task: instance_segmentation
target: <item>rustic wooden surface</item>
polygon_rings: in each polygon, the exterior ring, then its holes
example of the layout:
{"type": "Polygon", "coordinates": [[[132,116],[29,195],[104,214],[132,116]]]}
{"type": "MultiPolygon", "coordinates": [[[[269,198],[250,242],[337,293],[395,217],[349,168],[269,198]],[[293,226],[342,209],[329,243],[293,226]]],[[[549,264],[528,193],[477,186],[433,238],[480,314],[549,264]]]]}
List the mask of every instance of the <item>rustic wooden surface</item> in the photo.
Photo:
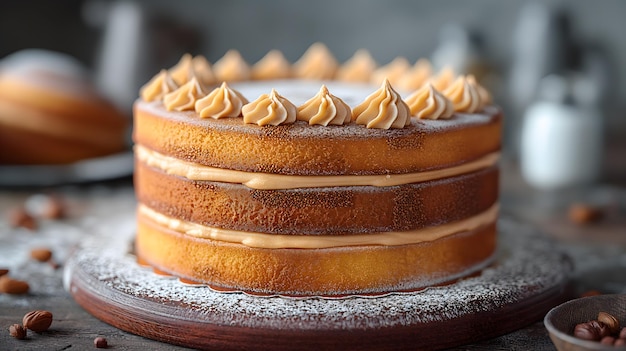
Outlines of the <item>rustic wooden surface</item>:
{"type": "MultiPolygon", "coordinates": [[[[93,338],[103,336],[108,340],[111,350],[183,350],[184,348],[158,342],[124,332],[100,321],[81,308],[64,289],[62,283],[63,269],[54,269],[49,265],[33,261],[28,258],[29,250],[36,246],[53,246],[56,260],[62,264],[71,252],[71,247],[78,241],[96,235],[104,235],[93,228],[94,223],[98,223],[112,214],[132,210],[134,201],[131,178],[103,183],[61,186],[50,189],[0,189],[0,259],[0,268],[9,268],[13,277],[28,281],[32,287],[30,293],[22,296],[0,295],[0,350],[80,350],[93,348],[93,338]],[[66,201],[68,208],[68,218],[58,221],[41,221],[39,231],[30,232],[22,229],[11,229],[4,217],[8,210],[21,204],[35,193],[59,193],[66,201]],[[39,334],[29,332],[27,340],[16,340],[9,336],[8,327],[14,323],[20,323],[23,315],[34,309],[48,310],[54,314],[54,321],[49,331],[39,334]]],[[[549,236],[555,237],[572,258],[576,267],[573,284],[576,294],[593,289],[608,293],[626,293],[626,277],[623,273],[626,266],[626,189],[623,184],[598,186],[566,192],[546,192],[534,191],[523,184],[513,166],[503,165],[503,190],[501,198],[503,210],[521,219],[535,224],[549,236]],[[581,201],[605,205],[610,209],[605,219],[599,223],[581,226],[571,224],[567,219],[566,211],[569,204],[581,201]]],[[[524,328],[500,337],[457,348],[459,350],[555,350],[541,321],[537,321],[524,328]]],[[[114,233],[109,233],[114,241],[114,233]]]]}

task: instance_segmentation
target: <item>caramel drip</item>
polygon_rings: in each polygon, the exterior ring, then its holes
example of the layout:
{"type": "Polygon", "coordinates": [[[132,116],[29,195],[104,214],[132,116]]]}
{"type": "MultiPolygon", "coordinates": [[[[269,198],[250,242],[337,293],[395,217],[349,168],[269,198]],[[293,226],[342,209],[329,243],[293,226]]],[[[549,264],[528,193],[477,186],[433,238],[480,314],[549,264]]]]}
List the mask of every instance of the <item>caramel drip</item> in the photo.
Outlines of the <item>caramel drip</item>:
{"type": "Polygon", "coordinates": [[[167,70],[162,70],[140,89],[140,95],[143,100],[148,102],[157,100],[161,100],[167,94],[179,88],[170,75],[167,70]]]}
{"type": "Polygon", "coordinates": [[[276,50],[271,50],[259,61],[253,66],[251,71],[252,79],[259,80],[284,79],[291,77],[291,65],[280,51],[276,50]]]}
{"type": "Polygon", "coordinates": [[[478,159],[455,166],[436,170],[399,174],[318,176],[299,176],[254,172],[248,172],[217,168],[190,162],[164,155],[140,145],[135,145],[135,152],[137,159],[152,167],[160,169],[166,173],[186,178],[191,180],[224,182],[228,183],[241,184],[249,188],[263,190],[350,186],[375,186],[379,187],[394,186],[428,181],[461,175],[487,168],[492,166],[498,162],[500,156],[498,152],[488,154],[478,159]]]}
{"type": "Polygon", "coordinates": [[[197,100],[205,96],[205,94],[197,79],[194,76],[190,81],[185,84],[174,91],[165,95],[163,99],[163,103],[168,111],[173,111],[171,110],[179,111],[194,110],[194,107],[197,100]]]}
{"type": "Polygon", "coordinates": [[[431,84],[428,84],[405,99],[405,100],[411,111],[411,115],[423,119],[437,119],[442,118],[446,119],[452,116],[454,112],[454,107],[451,101],[449,100],[439,92],[435,90],[431,84]]]}
{"type": "Polygon", "coordinates": [[[249,66],[245,61],[237,50],[230,50],[213,65],[213,71],[218,81],[226,81],[231,82],[248,80],[251,76],[251,70],[249,66]]]}
{"type": "Polygon", "coordinates": [[[296,235],[274,234],[233,230],[211,227],[170,217],[156,211],[143,204],[139,205],[138,212],[143,216],[168,229],[197,238],[240,244],[248,247],[274,249],[290,248],[297,249],[315,249],[356,246],[394,246],[416,244],[423,242],[428,242],[459,233],[476,229],[494,222],[497,218],[499,211],[499,204],[496,203],[484,212],[465,219],[437,226],[411,230],[348,235],[296,235]]]}
{"type": "Polygon", "coordinates": [[[340,81],[355,82],[359,82],[366,83],[370,81],[372,73],[376,70],[377,64],[368,51],[361,48],[360,50],[356,51],[352,57],[341,66],[338,70],[336,79],[340,81]]]}
{"type": "Polygon", "coordinates": [[[425,59],[419,59],[400,79],[398,85],[399,88],[409,91],[413,91],[422,88],[427,82],[430,78],[432,74],[432,69],[431,65],[429,61],[425,59]]]}
{"type": "Polygon", "coordinates": [[[270,125],[277,125],[294,123],[296,120],[297,109],[291,102],[277,93],[273,88],[270,94],[263,94],[256,100],[243,106],[242,111],[244,122],[257,124],[261,126],[270,125]]]}
{"type": "Polygon", "coordinates": [[[390,128],[402,128],[410,124],[410,111],[407,105],[396,91],[391,86],[386,78],[381,87],[376,91],[367,97],[364,102],[357,106],[353,109],[352,118],[358,124],[366,125],[367,128],[389,129],[390,128]]]}
{"type": "Polygon", "coordinates": [[[297,119],[300,120],[308,121],[311,126],[317,124],[326,126],[330,124],[333,125],[341,125],[349,123],[351,120],[351,109],[344,101],[334,95],[330,94],[326,86],[322,85],[320,91],[312,98],[299,107],[297,111],[297,119]]]}
{"type": "Polygon", "coordinates": [[[473,113],[478,111],[482,106],[479,94],[475,86],[471,85],[468,81],[465,76],[460,76],[446,89],[442,93],[453,102],[455,112],[473,113]]]}
{"type": "Polygon", "coordinates": [[[410,70],[411,66],[409,62],[406,58],[402,57],[397,57],[389,63],[379,68],[372,73],[371,84],[381,84],[386,78],[392,85],[397,85],[400,81],[403,76],[410,70]]]}
{"type": "Polygon", "coordinates": [[[310,46],[300,59],[294,64],[294,75],[299,78],[315,80],[329,80],[334,78],[338,67],[338,63],[327,47],[321,43],[315,43],[310,46]]]}
{"type": "Polygon", "coordinates": [[[226,82],[223,82],[220,87],[216,88],[206,96],[200,99],[195,102],[195,111],[203,118],[210,117],[216,119],[226,117],[237,117],[241,116],[242,106],[248,103],[247,99],[242,94],[228,86],[226,82]]]}

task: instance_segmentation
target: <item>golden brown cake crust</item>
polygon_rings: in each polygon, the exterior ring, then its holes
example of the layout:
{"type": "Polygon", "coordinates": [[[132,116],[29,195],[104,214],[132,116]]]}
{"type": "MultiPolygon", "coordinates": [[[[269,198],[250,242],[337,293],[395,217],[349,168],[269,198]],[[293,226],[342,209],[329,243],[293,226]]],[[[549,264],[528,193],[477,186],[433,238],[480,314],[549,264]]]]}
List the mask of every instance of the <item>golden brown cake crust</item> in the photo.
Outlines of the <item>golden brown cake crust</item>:
{"type": "Polygon", "coordinates": [[[472,216],[484,211],[498,201],[498,170],[496,166],[465,175],[426,182],[387,187],[369,186],[353,187],[310,188],[289,190],[257,190],[238,184],[191,180],[168,174],[138,161],[135,167],[135,187],[139,202],[168,216],[212,227],[266,233],[312,235],[318,234],[331,235],[410,230],[443,224],[472,216]]]}
{"type": "Polygon", "coordinates": [[[219,288],[275,294],[298,295],[332,295],[376,293],[417,289],[446,282],[480,269],[488,261],[495,249],[496,243],[495,223],[467,232],[462,232],[433,241],[410,245],[390,246],[366,246],[344,247],[309,250],[295,249],[266,249],[252,248],[242,245],[192,237],[162,227],[140,214],[138,218],[138,228],[136,240],[136,251],[139,259],[160,270],[185,278],[209,284],[219,288]]]}
{"type": "Polygon", "coordinates": [[[252,124],[244,124],[241,118],[205,119],[199,118],[195,112],[167,112],[161,102],[136,101],[134,108],[135,124],[134,139],[136,143],[163,154],[208,166],[242,171],[299,175],[394,174],[446,168],[476,159],[500,149],[501,111],[494,107],[488,107],[482,114],[457,114],[452,119],[424,121],[413,119],[411,125],[402,129],[384,130],[367,129],[363,126],[354,124],[339,126],[311,126],[301,121],[287,125],[262,127],[252,124]]]}

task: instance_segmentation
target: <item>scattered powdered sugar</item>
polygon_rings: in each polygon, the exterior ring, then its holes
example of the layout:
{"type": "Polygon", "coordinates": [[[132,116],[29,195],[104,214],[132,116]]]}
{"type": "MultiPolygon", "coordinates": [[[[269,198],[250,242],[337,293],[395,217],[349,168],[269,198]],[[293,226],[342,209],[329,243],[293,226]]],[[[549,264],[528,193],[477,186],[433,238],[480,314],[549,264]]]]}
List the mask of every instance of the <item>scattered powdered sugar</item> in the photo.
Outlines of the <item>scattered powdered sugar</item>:
{"type": "MultiPolygon", "coordinates": [[[[330,329],[364,329],[412,325],[431,322],[445,321],[485,311],[491,311],[564,285],[572,269],[571,265],[555,245],[529,227],[508,219],[503,219],[498,222],[500,243],[495,263],[476,277],[467,278],[446,286],[429,288],[418,292],[400,292],[379,296],[352,296],[340,298],[308,297],[254,296],[239,292],[226,293],[214,291],[208,287],[183,284],[176,278],[154,274],[149,268],[138,265],[133,256],[120,249],[120,245],[108,246],[85,246],[76,253],[68,265],[67,282],[71,281],[74,275],[82,274],[93,279],[111,289],[128,295],[158,302],[163,305],[188,311],[190,318],[198,318],[213,324],[288,330],[318,329],[321,322],[330,329]]],[[[132,241],[132,233],[128,233],[126,240],[132,241]]]]}

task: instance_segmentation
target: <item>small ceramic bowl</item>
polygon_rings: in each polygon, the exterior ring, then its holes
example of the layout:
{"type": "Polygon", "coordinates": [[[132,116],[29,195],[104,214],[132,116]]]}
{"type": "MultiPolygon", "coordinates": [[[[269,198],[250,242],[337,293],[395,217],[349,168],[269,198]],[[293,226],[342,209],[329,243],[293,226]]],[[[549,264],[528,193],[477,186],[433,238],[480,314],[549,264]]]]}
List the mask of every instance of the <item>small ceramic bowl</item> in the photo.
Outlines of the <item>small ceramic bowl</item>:
{"type": "Polygon", "coordinates": [[[573,335],[574,329],[577,324],[586,322],[597,319],[599,312],[603,311],[609,313],[618,319],[621,327],[626,327],[626,294],[616,294],[614,295],[601,295],[581,298],[569,301],[554,308],[547,313],[544,319],[544,324],[549,333],[551,340],[559,351],[609,350],[624,350],[624,347],[615,347],[601,344],[600,342],[586,340],[578,338],[573,335]]]}

